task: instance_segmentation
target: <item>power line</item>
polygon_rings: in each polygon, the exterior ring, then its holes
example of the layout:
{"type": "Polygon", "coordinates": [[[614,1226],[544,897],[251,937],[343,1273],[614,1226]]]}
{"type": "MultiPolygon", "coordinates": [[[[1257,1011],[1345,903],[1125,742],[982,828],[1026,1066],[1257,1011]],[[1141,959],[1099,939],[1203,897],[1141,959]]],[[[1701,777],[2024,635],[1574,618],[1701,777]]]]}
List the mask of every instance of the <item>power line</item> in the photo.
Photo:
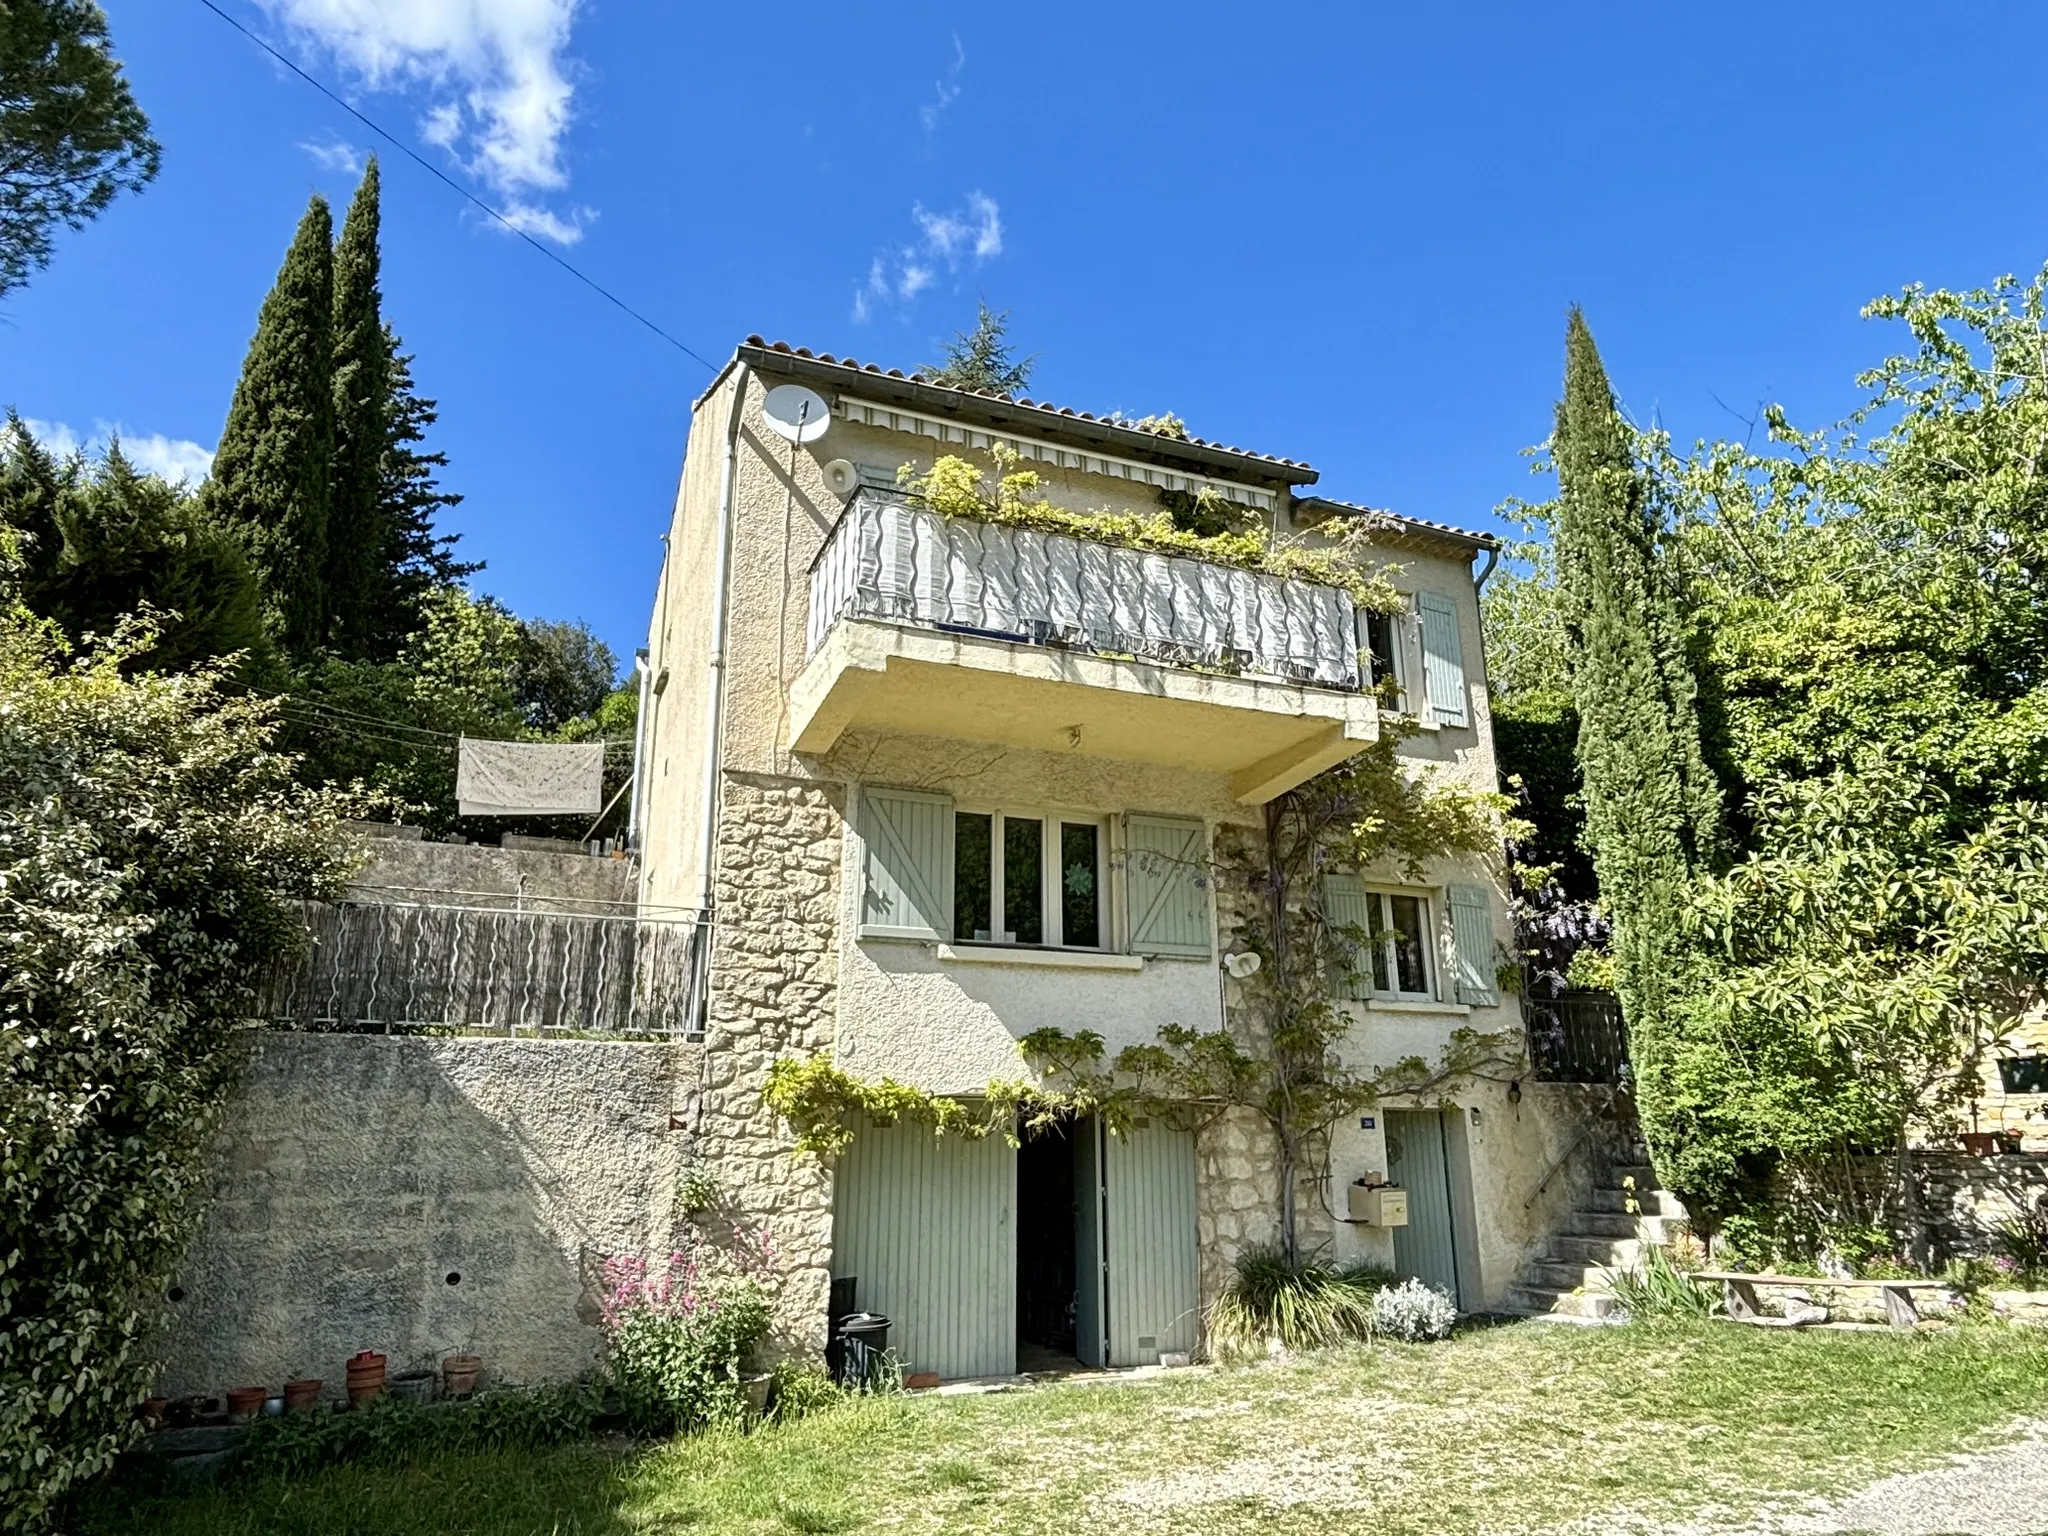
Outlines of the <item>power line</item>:
{"type": "Polygon", "coordinates": [[[216,4],[214,0],[197,0],[243,36],[485,214],[670,345],[715,373],[717,366],[536,239],[524,229],[441,170],[216,4]]]}

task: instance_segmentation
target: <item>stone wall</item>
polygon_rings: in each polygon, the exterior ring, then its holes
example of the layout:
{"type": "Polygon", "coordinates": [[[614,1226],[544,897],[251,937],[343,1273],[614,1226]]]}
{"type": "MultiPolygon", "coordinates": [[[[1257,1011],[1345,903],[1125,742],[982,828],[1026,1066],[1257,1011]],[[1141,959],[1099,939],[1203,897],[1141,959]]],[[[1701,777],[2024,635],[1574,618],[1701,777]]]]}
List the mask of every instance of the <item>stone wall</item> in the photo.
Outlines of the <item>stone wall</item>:
{"type": "Polygon", "coordinates": [[[506,908],[522,906],[530,910],[610,912],[628,910],[635,899],[635,870],[628,860],[595,857],[585,854],[423,841],[373,835],[364,838],[371,859],[350,887],[349,898],[361,901],[417,901],[506,908]]]}
{"type": "Polygon", "coordinates": [[[771,1348],[781,1353],[816,1354],[824,1345],[832,1244],[831,1172],[810,1156],[796,1156],[789,1127],[761,1102],[767,1071],[776,1058],[832,1051],[838,974],[838,911],[843,809],[842,791],[795,779],[730,773],[725,778],[716,874],[717,927],[712,955],[703,1085],[694,1134],[698,1161],[718,1186],[721,1211],[748,1226],[768,1226],[782,1280],[771,1348]]]}
{"type": "MultiPolygon", "coordinates": [[[[1919,1150],[1911,1155],[1924,1220],[1936,1263],[1954,1257],[1986,1257],[1996,1254],[1996,1229],[2026,1211],[2043,1209],[2048,1200],[2048,1152],[1979,1157],[1959,1152],[1919,1150]]],[[[1903,1248],[1911,1239],[1893,1191],[1896,1169],[1889,1156],[1852,1159],[1845,1170],[1833,1170],[1825,1177],[1780,1174],[1777,1196],[1811,1209],[1836,1212],[1857,1219],[1883,1219],[1895,1229],[1903,1248]]]]}
{"type": "Polygon", "coordinates": [[[163,1393],[179,1395],[316,1376],[338,1397],[346,1358],[367,1347],[390,1355],[392,1371],[431,1367],[449,1351],[480,1352],[491,1381],[533,1383],[575,1378],[596,1363],[595,1267],[608,1253],[661,1254],[673,1248],[675,1196],[686,1138],[671,1128],[678,1082],[695,1083],[694,1048],[637,1043],[267,1033],[259,1036],[243,1087],[220,1136],[205,1219],[169,1290],[159,1348],[163,1393]]]}

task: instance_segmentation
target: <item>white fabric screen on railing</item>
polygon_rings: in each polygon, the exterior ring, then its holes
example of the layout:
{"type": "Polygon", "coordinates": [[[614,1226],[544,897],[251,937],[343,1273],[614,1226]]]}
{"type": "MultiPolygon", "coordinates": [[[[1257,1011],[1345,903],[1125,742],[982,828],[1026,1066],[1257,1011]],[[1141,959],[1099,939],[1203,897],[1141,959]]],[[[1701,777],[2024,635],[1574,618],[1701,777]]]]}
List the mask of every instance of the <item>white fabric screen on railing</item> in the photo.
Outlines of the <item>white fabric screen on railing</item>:
{"type": "Polygon", "coordinates": [[[813,570],[807,640],[815,651],[838,618],[853,615],[1134,656],[1175,665],[1198,665],[1352,690],[1361,686],[1352,597],[1343,589],[1175,556],[961,518],[947,517],[864,490],[849,503],[813,570]]]}

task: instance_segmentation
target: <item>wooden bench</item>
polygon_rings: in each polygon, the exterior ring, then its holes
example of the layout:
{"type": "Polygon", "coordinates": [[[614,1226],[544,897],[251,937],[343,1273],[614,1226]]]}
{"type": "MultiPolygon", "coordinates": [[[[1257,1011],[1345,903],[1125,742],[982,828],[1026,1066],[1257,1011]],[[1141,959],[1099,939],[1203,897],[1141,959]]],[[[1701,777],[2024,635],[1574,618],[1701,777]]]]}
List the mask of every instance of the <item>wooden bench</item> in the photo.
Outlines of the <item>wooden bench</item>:
{"type": "Polygon", "coordinates": [[[1920,1320],[1911,1295],[1915,1289],[1946,1290],[1946,1283],[1938,1280],[1879,1280],[1724,1272],[1691,1272],[1691,1279],[1722,1283],[1727,1314],[1738,1321],[1755,1321],[1761,1314],[1756,1291],[1757,1286],[1797,1287],[1803,1289],[1876,1289],[1882,1293],[1887,1316],[1894,1328],[1910,1332],[1920,1320]]]}

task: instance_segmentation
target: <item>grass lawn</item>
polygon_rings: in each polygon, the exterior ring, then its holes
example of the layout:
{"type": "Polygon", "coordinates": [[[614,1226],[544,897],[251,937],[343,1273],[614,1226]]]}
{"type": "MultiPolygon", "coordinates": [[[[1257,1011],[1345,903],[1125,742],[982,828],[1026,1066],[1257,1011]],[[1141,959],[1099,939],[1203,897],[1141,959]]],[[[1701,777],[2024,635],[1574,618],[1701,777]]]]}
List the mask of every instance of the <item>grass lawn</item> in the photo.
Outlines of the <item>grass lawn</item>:
{"type": "Polygon", "coordinates": [[[1712,1513],[1733,1522],[1790,1494],[1843,1492],[1886,1472],[1925,1464],[2023,1416],[2048,1417],[2048,1332],[1971,1327],[1915,1336],[1771,1331],[1712,1324],[1593,1329],[1528,1324],[1470,1329],[1444,1345],[1364,1348],[1275,1366],[973,1397],[869,1399],[786,1428],[627,1450],[580,1446],[544,1453],[439,1459],[397,1471],[339,1469],[301,1480],[162,1499],[105,1497],[84,1512],[80,1530],[185,1536],[442,1532],[603,1536],[663,1532],[1117,1532],[1370,1533],[1374,1536],[1541,1531],[1586,1515],[1601,1529],[1712,1513]]]}

